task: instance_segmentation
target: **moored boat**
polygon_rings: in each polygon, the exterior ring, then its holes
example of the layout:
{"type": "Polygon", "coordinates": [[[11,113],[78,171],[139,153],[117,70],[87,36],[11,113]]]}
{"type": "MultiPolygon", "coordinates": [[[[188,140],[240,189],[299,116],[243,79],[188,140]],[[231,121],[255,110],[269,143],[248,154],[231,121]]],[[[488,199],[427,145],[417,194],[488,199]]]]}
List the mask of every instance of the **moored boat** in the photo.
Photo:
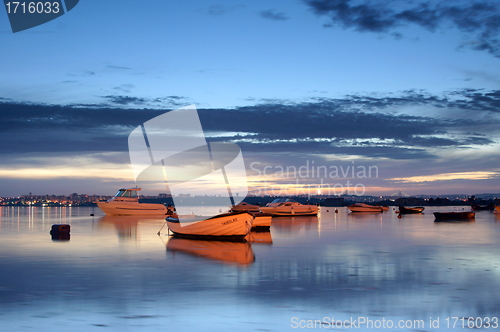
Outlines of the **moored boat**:
{"type": "Polygon", "coordinates": [[[268,228],[271,226],[272,220],[272,215],[267,213],[257,212],[253,212],[255,213],[251,213],[254,217],[252,228],[257,228],[261,229],[268,228]]]}
{"type": "Polygon", "coordinates": [[[378,207],[382,208],[382,211],[387,211],[389,210],[389,206],[385,205],[375,205],[378,207]]]}
{"type": "Polygon", "coordinates": [[[495,208],[495,206],[493,205],[488,205],[484,206],[476,205],[472,204],[471,207],[474,210],[494,210],[495,208]]]}
{"type": "Polygon", "coordinates": [[[293,200],[286,198],[288,199],[277,199],[272,202],[267,204],[266,207],[261,207],[260,210],[264,213],[270,214],[273,216],[313,216],[318,214],[318,206],[314,205],[304,205],[300,203],[293,200]]]}
{"type": "Polygon", "coordinates": [[[259,212],[259,210],[260,206],[256,205],[253,205],[245,202],[241,202],[241,203],[232,206],[231,211],[236,212],[248,211],[251,212],[259,212]]]}
{"type": "Polygon", "coordinates": [[[252,227],[254,216],[246,212],[231,212],[200,220],[200,217],[187,218],[183,215],[181,219],[175,214],[170,215],[166,219],[168,227],[175,235],[185,236],[204,237],[231,238],[242,238],[248,234],[252,227]]]}
{"type": "Polygon", "coordinates": [[[475,213],[473,212],[435,212],[434,211],[435,221],[444,221],[463,220],[471,220],[475,219],[475,213]]]}
{"type": "Polygon", "coordinates": [[[139,192],[142,188],[121,188],[109,201],[96,202],[99,208],[108,215],[155,215],[162,216],[166,215],[168,210],[163,204],[145,203],[139,203],[139,192]]]}
{"type": "Polygon", "coordinates": [[[354,203],[356,204],[349,205],[348,208],[351,212],[383,212],[383,208],[380,206],[374,206],[362,203],[354,203]]]}
{"type": "Polygon", "coordinates": [[[402,214],[411,214],[422,213],[425,208],[423,207],[409,207],[399,206],[399,213],[402,214]]]}

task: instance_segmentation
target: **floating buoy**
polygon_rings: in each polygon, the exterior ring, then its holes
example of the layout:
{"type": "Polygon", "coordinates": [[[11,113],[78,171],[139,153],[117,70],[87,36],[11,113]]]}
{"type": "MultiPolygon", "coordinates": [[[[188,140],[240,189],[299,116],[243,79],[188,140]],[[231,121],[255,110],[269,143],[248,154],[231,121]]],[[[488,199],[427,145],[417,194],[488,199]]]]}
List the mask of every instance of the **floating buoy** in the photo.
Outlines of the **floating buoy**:
{"type": "Polygon", "coordinates": [[[326,212],[329,212],[329,210],[326,210],[326,212]]]}
{"type": "Polygon", "coordinates": [[[401,213],[400,215],[399,213],[398,218],[402,218],[401,213]]]}
{"type": "Polygon", "coordinates": [[[55,224],[54,226],[53,224],[50,233],[52,237],[52,240],[58,240],[69,241],[70,237],[70,225],[66,224],[55,224]]]}
{"type": "Polygon", "coordinates": [[[90,216],[94,216],[93,212],[91,215],[90,213],[90,216]]]}
{"type": "Polygon", "coordinates": [[[338,209],[337,210],[336,208],[335,213],[338,213],[338,209]]]}

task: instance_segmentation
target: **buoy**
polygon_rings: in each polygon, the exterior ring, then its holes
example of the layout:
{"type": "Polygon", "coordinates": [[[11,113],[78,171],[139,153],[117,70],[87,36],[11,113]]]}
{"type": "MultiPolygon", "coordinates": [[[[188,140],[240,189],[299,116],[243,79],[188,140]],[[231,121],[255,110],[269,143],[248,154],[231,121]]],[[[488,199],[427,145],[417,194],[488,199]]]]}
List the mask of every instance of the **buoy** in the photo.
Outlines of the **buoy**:
{"type": "Polygon", "coordinates": [[[91,215],[90,213],[90,216],[94,216],[93,212],[91,215]]]}
{"type": "Polygon", "coordinates": [[[70,237],[70,225],[68,224],[55,224],[54,226],[53,224],[50,233],[52,240],[56,240],[69,241],[70,237]]]}
{"type": "Polygon", "coordinates": [[[54,224],[56,225],[52,225],[51,232],[50,232],[51,234],[56,233],[60,233],[69,234],[70,232],[70,225],[68,224],[54,224]]]}
{"type": "Polygon", "coordinates": [[[326,212],[329,212],[329,210],[326,210],[326,212]]]}
{"type": "Polygon", "coordinates": [[[336,208],[335,213],[338,213],[338,210],[336,208]]]}
{"type": "Polygon", "coordinates": [[[398,218],[402,218],[401,213],[400,215],[399,213],[398,218]]]}

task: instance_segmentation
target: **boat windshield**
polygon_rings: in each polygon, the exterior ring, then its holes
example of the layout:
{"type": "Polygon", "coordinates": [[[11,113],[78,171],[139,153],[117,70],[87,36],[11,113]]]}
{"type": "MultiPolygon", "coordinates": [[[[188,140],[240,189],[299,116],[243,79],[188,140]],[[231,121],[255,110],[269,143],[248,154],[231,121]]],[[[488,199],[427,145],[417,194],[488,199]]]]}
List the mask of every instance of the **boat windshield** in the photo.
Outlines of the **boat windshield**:
{"type": "Polygon", "coordinates": [[[129,197],[134,198],[138,197],[137,192],[136,190],[129,190],[123,189],[125,190],[119,190],[115,196],[116,197],[129,197]]]}
{"type": "Polygon", "coordinates": [[[288,198],[279,198],[274,200],[270,203],[277,203],[292,202],[297,202],[293,200],[288,198]]]}

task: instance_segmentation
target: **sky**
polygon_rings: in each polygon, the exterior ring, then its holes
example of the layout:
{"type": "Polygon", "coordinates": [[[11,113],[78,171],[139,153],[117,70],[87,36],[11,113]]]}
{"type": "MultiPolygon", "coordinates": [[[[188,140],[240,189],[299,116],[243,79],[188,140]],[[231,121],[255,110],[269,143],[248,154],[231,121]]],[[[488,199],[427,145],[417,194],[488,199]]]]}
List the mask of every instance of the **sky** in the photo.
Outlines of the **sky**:
{"type": "MultiPolygon", "coordinates": [[[[49,23],[13,34],[5,11],[0,9],[0,197],[34,194],[114,194],[119,187],[135,186],[127,146],[128,135],[144,122],[168,111],[195,103],[207,141],[238,143],[244,156],[251,194],[284,194],[307,193],[338,194],[344,192],[386,196],[400,190],[410,195],[499,193],[500,149],[500,4],[496,1],[305,0],[291,1],[112,1],[81,0],[74,9],[49,23]]],[[[150,187],[144,192],[154,194],[166,190],[150,187]]]]}

